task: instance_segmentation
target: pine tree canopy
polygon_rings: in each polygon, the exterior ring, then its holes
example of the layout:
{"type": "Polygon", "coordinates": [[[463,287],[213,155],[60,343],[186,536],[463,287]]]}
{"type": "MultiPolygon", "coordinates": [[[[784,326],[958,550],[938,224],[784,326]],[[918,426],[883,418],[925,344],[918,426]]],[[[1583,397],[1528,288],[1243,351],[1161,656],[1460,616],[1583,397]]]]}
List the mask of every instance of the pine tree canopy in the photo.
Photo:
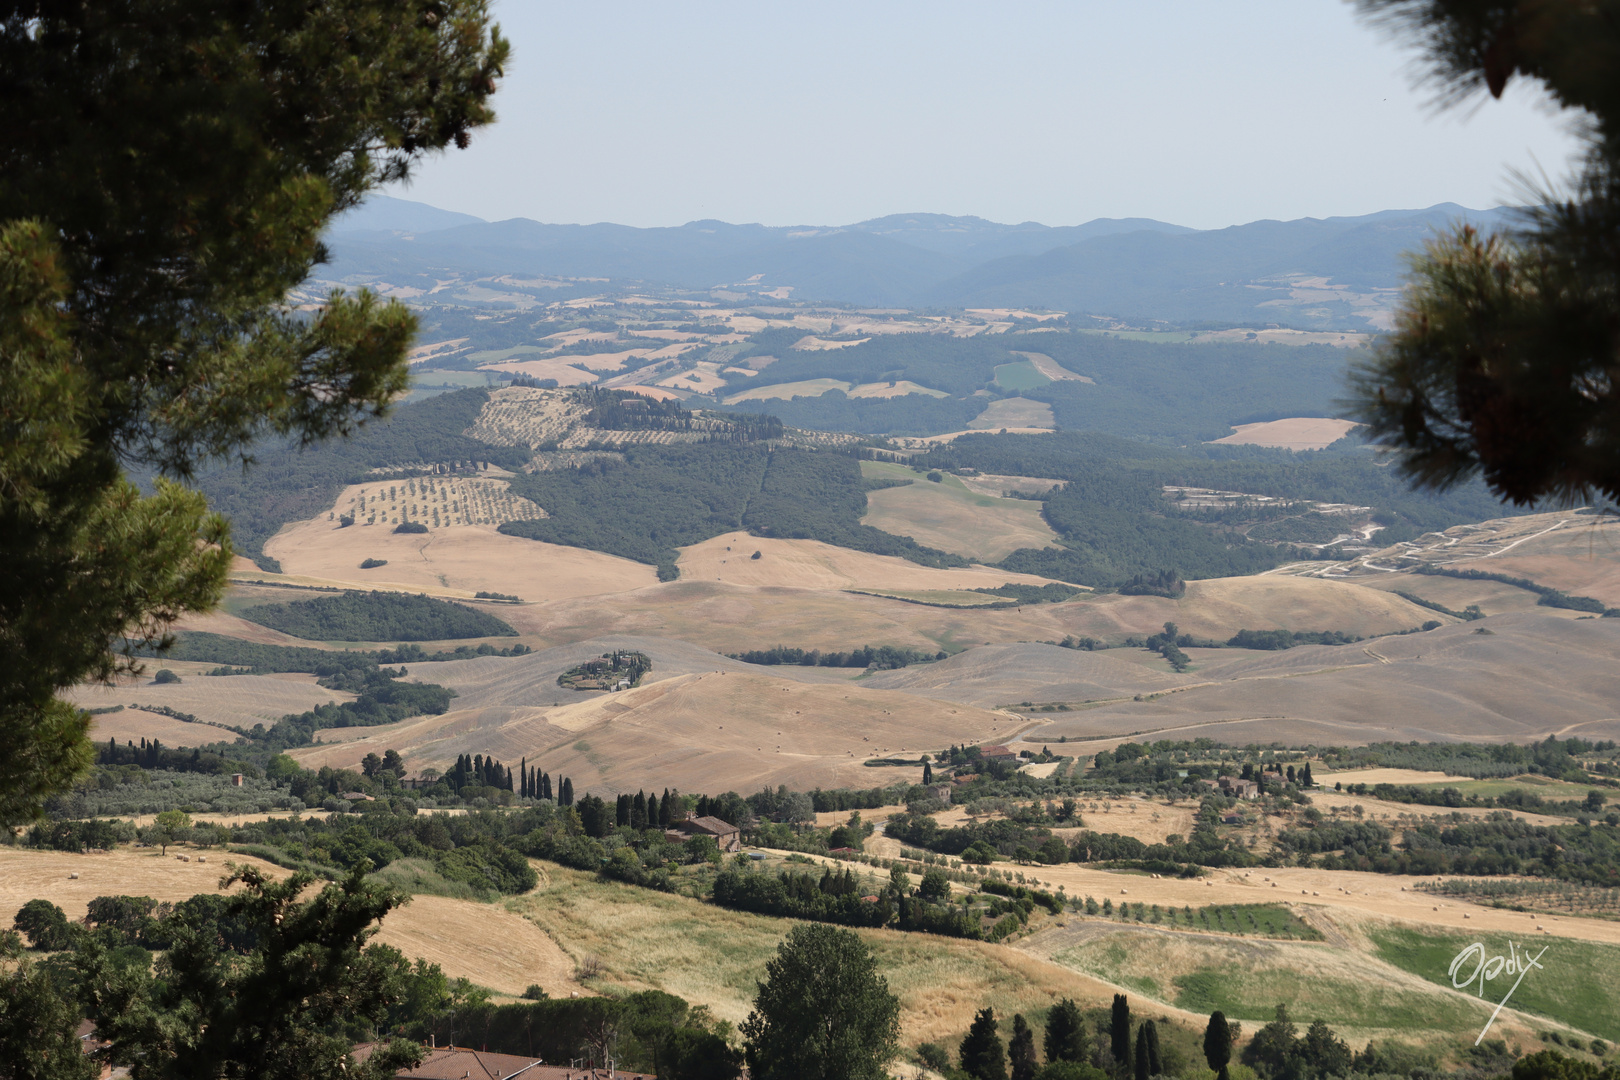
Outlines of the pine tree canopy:
{"type": "Polygon", "coordinates": [[[0,738],[11,751],[0,762],[0,824],[25,820],[90,762],[86,717],[55,696],[82,679],[105,679],[135,666],[132,646],[161,645],[180,614],[212,608],[222,593],[231,556],[226,525],[196,493],[161,478],[185,479],[211,459],[249,460],[262,439],[314,440],[348,433],[384,411],[408,384],[405,355],[416,328],[409,311],[363,290],[295,310],[288,296],[327,255],[319,239],[333,216],[358,204],[371,188],[406,177],[425,152],[468,142],[469,133],[494,119],[488,102],[509,53],[484,0],[268,0],[248,5],[225,0],[0,0],[0,351],[0,738]],[[125,469],[159,477],[148,495],[123,478],[125,469]]]}
{"type": "Polygon", "coordinates": [[[1421,487],[1446,488],[1478,474],[1495,494],[1520,505],[1620,496],[1620,250],[1620,82],[1614,76],[1620,33],[1611,4],[1518,3],[1511,0],[1358,0],[1362,14],[1400,40],[1418,45],[1441,105],[1457,105],[1485,90],[1497,98],[1514,76],[1538,81],[1561,107],[1577,112],[1588,148],[1579,172],[1565,193],[1527,189],[1521,223],[1503,235],[1485,235],[1461,225],[1413,256],[1411,281],[1397,313],[1395,333],[1351,374],[1351,412],[1370,425],[1372,439],[1394,452],[1398,468],[1421,487]]]}

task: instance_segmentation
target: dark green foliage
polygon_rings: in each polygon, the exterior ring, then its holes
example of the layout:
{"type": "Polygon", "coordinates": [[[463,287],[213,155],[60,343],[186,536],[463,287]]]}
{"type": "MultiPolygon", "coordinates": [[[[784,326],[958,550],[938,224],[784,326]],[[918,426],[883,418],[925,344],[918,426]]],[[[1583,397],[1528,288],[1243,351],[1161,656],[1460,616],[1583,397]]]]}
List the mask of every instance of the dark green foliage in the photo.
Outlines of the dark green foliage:
{"type": "Polygon", "coordinates": [[[993,588],[977,588],[971,591],[1006,597],[1020,604],[1060,603],[1081,594],[1082,590],[1056,583],[1041,586],[1009,584],[993,588]]]}
{"type": "Polygon", "coordinates": [[[341,675],[322,680],[323,684],[356,692],[359,696],[353,701],[324,704],[304,713],[286,715],[266,731],[261,725],[242,733],[263,749],[281,750],[309,744],[316,731],[331,728],[382,725],[420,715],[440,715],[446,711],[455,692],[439,685],[403,681],[404,669],[350,669],[341,675]]]}
{"type": "Polygon", "coordinates": [[[1131,1029],[1129,1004],[1126,995],[1116,993],[1113,998],[1110,1016],[1110,1051],[1115,1062],[1125,1066],[1131,1059],[1131,1029]]]}
{"type": "Polygon", "coordinates": [[[374,668],[380,665],[439,662],[488,656],[521,656],[531,652],[530,647],[518,644],[502,649],[486,643],[430,653],[413,644],[402,644],[396,648],[370,651],[336,650],[262,644],[205,632],[188,631],[177,635],[175,643],[165,655],[173,659],[218,663],[226,667],[208,674],[263,674],[285,672],[306,672],[326,677],[345,670],[374,668]]]}
{"type": "Polygon", "coordinates": [[[1325,631],[1313,632],[1277,630],[1255,631],[1242,629],[1225,643],[1230,647],[1270,651],[1283,650],[1306,644],[1336,645],[1349,644],[1362,639],[1360,637],[1336,631],[1325,631]]]}
{"type": "Polygon", "coordinates": [[[931,654],[893,646],[872,647],[868,645],[848,652],[835,652],[823,653],[819,650],[805,650],[780,646],[765,650],[756,650],[730,655],[732,659],[756,665],[780,665],[864,668],[879,670],[889,670],[907,667],[912,664],[930,662],[944,658],[943,653],[931,654]]]}
{"type": "Polygon", "coordinates": [[[1126,436],[1170,437],[1181,444],[1208,441],[1229,434],[1231,425],[1282,417],[1327,415],[1342,380],[1346,353],[1327,345],[1291,347],[1231,343],[1169,345],[1084,334],[1038,334],[1038,343],[1023,346],[1043,352],[1071,371],[1094,378],[1095,386],[1067,380],[1024,391],[1022,396],[1050,403],[1060,429],[1091,430],[1126,436]]]}
{"type": "Polygon", "coordinates": [[[990,474],[1050,477],[1067,483],[1044,498],[1044,516],[1064,541],[1064,549],[1023,549],[1002,562],[1005,568],[1087,585],[1145,584],[1172,575],[1187,578],[1253,573],[1292,556],[1291,549],[1246,540],[1240,530],[1263,519],[1254,507],[1233,507],[1216,514],[1175,510],[1163,495],[1165,485],[1201,487],[1288,499],[1309,499],[1371,506],[1390,520],[1421,529],[1437,529],[1509,513],[1479,485],[1467,485],[1441,495],[1412,494],[1364,454],[1327,451],[1300,454],[1241,447],[1161,448],[1092,433],[1063,431],[1043,436],[964,436],[914,462],[943,469],[974,468],[990,474]]]}
{"type": "Polygon", "coordinates": [[[350,591],[339,595],[247,608],[241,617],[297,637],[313,640],[376,641],[424,641],[492,636],[517,636],[515,629],[489,614],[422,595],[350,591]]]}
{"type": "Polygon", "coordinates": [[[384,559],[367,558],[361,562],[359,568],[364,569],[370,569],[382,566],[387,565],[388,560],[384,559]]]}
{"type": "Polygon", "coordinates": [[[731,1047],[720,1035],[690,1027],[676,1029],[666,1040],[658,1057],[660,1077],[667,1077],[671,1080],[734,1080],[740,1075],[743,1064],[743,1054],[731,1047]]]}
{"type": "MultiPolygon", "coordinates": [[[[221,466],[199,472],[195,484],[208,496],[210,505],[230,518],[235,548],[272,571],[278,568],[262,554],[262,544],[288,522],[314,518],[328,510],[339,491],[348,484],[368,482],[370,470],[420,471],[430,467],[482,461],[517,469],[529,458],[528,450],[487,445],[460,434],[476,420],[488,398],[488,390],[470,389],[440,395],[400,407],[391,418],[368,426],[351,439],[312,450],[271,445],[256,449],[257,466],[246,474],[239,467],[221,466]]],[[[401,523],[391,531],[409,533],[428,530],[417,523],[401,523]]]]}
{"type": "Polygon", "coordinates": [[[1174,570],[1162,570],[1156,573],[1144,573],[1134,575],[1119,587],[1119,593],[1127,595],[1152,595],[1175,599],[1181,598],[1185,593],[1185,582],[1174,570]]]}
{"type": "Polygon", "coordinates": [[[645,654],[638,652],[615,651],[571,668],[559,675],[556,681],[559,687],[576,690],[613,689],[622,681],[628,680],[631,687],[638,686],[644,676],[652,668],[652,662],[645,654]]]}
{"type": "Polygon", "coordinates": [[[204,462],[246,457],[261,438],[307,442],[345,433],[385,410],[409,382],[405,357],[416,323],[404,306],[339,289],[299,312],[287,300],[326,253],[320,239],[330,219],[380,184],[406,177],[421,154],[460,141],[494,117],[487,104],[508,53],[481,0],[264,4],[226,14],[207,2],[176,9],[164,0],[129,0],[116,10],[8,5],[0,32],[0,279],[0,394],[8,414],[0,449],[0,614],[5,662],[0,665],[0,739],[13,751],[0,760],[0,822],[26,821],[90,761],[83,719],[55,695],[76,682],[110,676],[122,665],[113,650],[127,635],[155,645],[182,613],[212,609],[223,594],[231,551],[224,520],[208,514],[202,496],[163,480],[144,498],[123,470],[186,479],[204,462]]]}
{"type": "Polygon", "coordinates": [[[1048,1014],[1043,1044],[1044,1053],[1048,1061],[1085,1062],[1090,1058],[1090,1044],[1085,1020],[1073,999],[1065,998],[1056,1003],[1048,1014]]]}
{"type": "Polygon", "coordinates": [[[1006,1052],[998,1033],[998,1025],[992,1009],[988,1007],[978,1011],[958,1050],[961,1071],[976,1080],[1008,1080],[1006,1052]]]}
{"type": "Polygon", "coordinates": [[[1158,1038],[1157,1023],[1150,1018],[1142,1023],[1138,1036],[1139,1043],[1145,1045],[1146,1052],[1147,1076],[1153,1076],[1160,1075],[1164,1072],[1158,1038]]]}
{"type": "Polygon", "coordinates": [[[1449,743],[1374,743],[1359,747],[1329,749],[1324,751],[1324,760],[1331,760],[1337,769],[1380,767],[1444,772],[1453,776],[1481,779],[1513,776],[1528,773],[1557,777],[1580,767],[1580,758],[1594,754],[1610,754],[1618,747],[1614,740],[1593,741],[1576,737],[1565,739],[1549,736],[1546,740],[1528,745],[1449,743]]]}
{"type": "Polygon", "coordinates": [[[170,669],[164,668],[155,673],[153,680],[154,684],[168,684],[179,683],[181,680],[179,676],[170,669]]]}
{"type": "Polygon", "coordinates": [[[75,940],[74,930],[62,909],[49,901],[41,899],[32,899],[20,908],[13,919],[13,928],[25,937],[32,948],[42,951],[55,951],[72,948],[75,940]]]}
{"type": "Polygon", "coordinates": [[[850,931],[814,924],[794,927],[766,967],[766,978],[759,983],[754,1008],[742,1026],[750,1074],[760,1080],[881,1080],[898,1047],[899,1003],[879,974],[865,945],[850,931]]]}
{"type": "Polygon", "coordinates": [[[101,1063],[83,1052],[77,1031],[83,1014],[70,989],[48,967],[23,959],[16,934],[0,931],[0,961],[7,965],[0,973],[0,1061],[4,1076],[18,1080],[91,1080],[101,1074],[101,1063]]]}
{"type": "Polygon", "coordinates": [[[247,955],[219,949],[217,936],[192,922],[175,928],[161,982],[146,971],[114,968],[105,952],[94,946],[79,956],[87,1004],[95,1011],[102,1036],[112,1041],[112,1060],[132,1065],[137,1078],[243,1074],[270,1077],[388,1076],[403,1063],[420,1060],[421,1049],[402,1043],[391,1044],[359,1070],[349,1058],[352,1041],[330,1025],[334,1015],[359,1024],[381,1025],[401,989],[389,976],[389,957],[365,945],[377,922],[402,898],[364,882],[361,871],[305,900],[300,898],[313,882],[305,873],[274,883],[249,868],[232,877],[247,888],[227,899],[223,912],[251,928],[257,943],[247,955]]]}
{"type": "Polygon", "coordinates": [[[531,499],[547,509],[547,519],[503,524],[501,532],[549,542],[603,551],[650,564],[673,561],[674,550],[742,526],[746,507],[763,480],[768,456],[764,450],[749,446],[683,444],[669,447],[627,447],[624,463],[596,460],[576,469],[536,471],[511,480],[512,493],[531,499]]]}
{"type": "Polygon", "coordinates": [[[429,531],[428,526],[418,521],[400,521],[391,532],[398,534],[425,534],[429,531]]]}
{"type": "Polygon", "coordinates": [[[1037,849],[1051,834],[1050,830],[1008,819],[999,819],[942,829],[932,817],[897,814],[890,817],[884,833],[907,844],[949,855],[960,855],[977,842],[986,844],[999,854],[1010,857],[1019,845],[1037,849]]]}
{"type": "Polygon", "coordinates": [[[860,551],[899,556],[924,565],[940,567],[968,564],[962,557],[924,547],[907,537],[900,537],[859,523],[867,507],[865,487],[858,459],[850,455],[781,449],[772,453],[759,490],[748,504],[743,523],[758,535],[816,540],[860,551]]]}
{"type": "Polygon", "coordinates": [[[1528,579],[1471,569],[1461,570],[1429,564],[1421,564],[1414,569],[1416,573],[1470,580],[1487,580],[1507,584],[1539,594],[1538,605],[1601,614],[1605,613],[1610,609],[1601,601],[1587,596],[1573,596],[1556,589],[1538,584],[1528,579]]]}
{"type": "Polygon", "coordinates": [[[851,433],[879,433],[900,436],[922,436],[963,429],[984,407],[984,399],[955,397],[941,398],[915,393],[894,397],[851,397],[841,390],[833,389],[818,396],[797,396],[787,400],[776,398],[745,403],[751,406],[764,406],[785,425],[805,429],[851,433]]]}
{"type": "Polygon", "coordinates": [[[673,569],[676,548],[744,527],[762,535],[815,539],[859,550],[898,555],[930,566],[961,565],[967,561],[860,524],[867,505],[858,460],[846,454],[787,450],[770,451],[761,447],[708,444],[626,448],[624,463],[598,460],[575,469],[539,471],[512,480],[513,490],[547,508],[548,519],[502,524],[503,533],[602,551],[673,569]]]}
{"type": "Polygon", "coordinates": [[[1021,1014],[1015,1014],[1014,1019],[1014,1033],[1008,1044],[1008,1056],[1010,1071],[1010,1080],[1034,1080],[1038,1064],[1035,1046],[1034,1033],[1021,1014]]]}
{"type": "Polygon", "coordinates": [[[1202,1046],[1205,1059],[1210,1069],[1218,1073],[1226,1068],[1231,1059],[1232,1047],[1232,1035],[1229,1025],[1223,1012],[1216,1010],[1211,1015],[1204,1034],[1202,1046]]]}
{"type": "Polygon", "coordinates": [[[887,925],[896,915],[895,905],[881,896],[875,904],[862,899],[857,881],[848,869],[840,875],[829,869],[819,876],[786,872],[779,875],[744,871],[729,867],[714,880],[713,902],[725,907],[765,914],[852,926],[874,927],[887,925]]]}
{"type": "Polygon", "coordinates": [[[740,1062],[735,1051],[722,1051],[713,1034],[687,1025],[693,1018],[686,1001],[662,991],[644,991],[619,997],[564,998],[495,1006],[483,1001],[441,1009],[406,1024],[405,1036],[425,1044],[432,1038],[440,1045],[476,1043],[490,1052],[527,1056],[552,1062],[591,1057],[600,1063],[605,1056],[615,1056],[620,1072],[638,1070],[698,1080],[735,1080],[740,1062]],[[617,1032],[611,1048],[602,1046],[603,1036],[617,1032]]]}

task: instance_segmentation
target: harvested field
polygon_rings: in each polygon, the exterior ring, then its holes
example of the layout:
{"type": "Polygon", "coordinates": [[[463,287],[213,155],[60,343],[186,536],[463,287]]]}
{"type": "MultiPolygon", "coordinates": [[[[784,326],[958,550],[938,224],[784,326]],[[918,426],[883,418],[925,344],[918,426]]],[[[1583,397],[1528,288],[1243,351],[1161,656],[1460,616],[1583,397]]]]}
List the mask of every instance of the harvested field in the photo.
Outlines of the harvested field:
{"type": "Polygon", "coordinates": [[[1269,422],[1235,425],[1235,434],[1212,441],[1217,444],[1254,445],[1281,448],[1296,451],[1321,449],[1337,441],[1358,425],[1354,421],[1323,418],[1289,418],[1269,422]]]}
{"type": "Polygon", "coordinates": [[[518,996],[531,984],[538,984],[554,997],[565,997],[581,988],[573,981],[574,961],[540,927],[498,904],[487,904],[420,894],[387,915],[375,941],[398,948],[405,956],[439,965],[449,978],[463,977],[502,994],[518,996]]]}
{"type": "Polygon", "coordinates": [[[143,680],[116,686],[80,685],[67,692],[67,699],[85,708],[99,708],[123,703],[125,710],[95,717],[93,732],[100,741],[113,736],[121,740],[157,737],[170,745],[192,745],[236,738],[233,734],[209,725],[218,724],[247,727],[262,723],[268,726],[288,713],[301,713],[326,702],[354,700],[354,695],[317,686],[313,676],[221,676],[184,675],[181,682],[157,685],[143,680]],[[205,724],[194,724],[127,707],[135,703],[168,707],[198,717],[205,724]]]}
{"type": "Polygon", "coordinates": [[[877,673],[862,681],[866,684],[986,707],[1010,706],[1027,699],[1033,702],[1074,702],[1127,698],[1192,683],[1196,679],[1171,672],[1166,666],[1158,672],[1120,660],[1117,650],[1093,652],[1071,650],[1038,643],[991,644],[968,650],[939,663],[877,673]]]}
{"type": "Polygon", "coordinates": [[[1133,731],[1159,738],[1211,737],[1229,744],[1280,741],[1294,745],[1399,740],[1530,741],[1553,733],[1598,739],[1620,737],[1620,679],[1611,660],[1620,650],[1620,627],[1612,620],[1578,621],[1537,614],[1515,614],[1352,646],[1304,646],[1269,656],[1202,665],[1187,675],[1195,684],[1144,699],[1100,705],[1081,713],[1060,714],[1033,738],[1099,738],[1133,731]]]}
{"type": "Polygon", "coordinates": [[[1063,485],[1065,481],[1043,478],[985,474],[956,477],[967,489],[977,494],[1009,498],[1013,492],[1040,494],[1063,485]]]}
{"type": "Polygon", "coordinates": [[[1016,728],[1009,716],[846,683],[804,683],[784,675],[713,671],[667,678],[630,690],[552,708],[560,692],[553,689],[543,705],[469,708],[365,730],[360,738],[292,751],[305,766],[351,765],[378,748],[397,748],[410,768],[445,767],[460,753],[492,753],[503,760],[525,757],[555,774],[571,776],[578,791],[617,792],[655,785],[698,791],[721,790],[739,783],[812,787],[872,786],[888,773],[861,766],[865,758],[915,752],[944,743],[1004,738],[1016,728]]]}
{"type": "Polygon", "coordinates": [[[857,385],[848,391],[848,396],[858,398],[884,398],[901,397],[910,394],[918,394],[938,398],[945,398],[951,396],[945,392],[930,388],[908,380],[898,380],[885,383],[873,383],[857,385]]]}
{"type": "Polygon", "coordinates": [[[725,404],[732,405],[745,401],[778,399],[789,400],[795,397],[818,397],[831,390],[847,391],[851,384],[842,380],[821,378],[753,387],[725,399],[725,404]]]}
{"type": "Polygon", "coordinates": [[[479,370],[509,375],[521,374],[537,379],[555,379],[562,386],[588,385],[597,381],[600,377],[597,373],[585,369],[580,362],[589,358],[577,356],[567,356],[538,359],[502,361],[480,365],[479,370]]]}
{"type": "Polygon", "coordinates": [[[861,462],[862,473],[866,478],[910,480],[910,485],[868,492],[864,524],[898,535],[909,536],[921,544],[988,562],[999,560],[1018,549],[1056,546],[1056,536],[1041,516],[1041,504],[1025,500],[1007,499],[970,490],[961,478],[948,474],[939,482],[932,482],[905,466],[876,462],[861,462]]]}
{"type": "Polygon", "coordinates": [[[725,389],[727,385],[726,381],[720,377],[716,371],[699,369],[689,371],[679,372],[658,380],[657,385],[663,387],[694,393],[711,394],[725,389]]]}
{"type": "Polygon", "coordinates": [[[1074,633],[1102,637],[1159,632],[1164,621],[1175,621],[1183,633],[1225,640],[1240,629],[1335,630],[1364,636],[1412,629],[1431,619],[1445,618],[1393,595],[1352,583],[1275,575],[1188,581],[1185,597],[1178,601],[1159,597],[1112,595],[1088,599],[1083,606],[1065,607],[1065,613],[1073,617],[1074,633]]]}
{"type": "Polygon", "coordinates": [[[480,590],[515,595],[532,602],[623,592],[657,584],[655,568],[616,556],[500,534],[494,526],[482,525],[435,529],[423,534],[397,534],[381,526],[333,529],[328,522],[318,519],[286,526],[265,545],[267,553],[279,560],[285,573],[365,588],[470,596],[480,590]],[[387,559],[387,566],[359,570],[360,562],[368,558],[387,559]]]}
{"type": "Polygon", "coordinates": [[[1015,583],[1046,584],[1046,579],[982,567],[939,569],[921,566],[898,557],[859,552],[810,540],[793,540],[755,537],[743,532],[731,532],[682,549],[677,564],[684,580],[806,589],[969,589],[1015,583]],[[761,551],[761,559],[752,559],[754,551],[761,551]]]}
{"type": "Polygon", "coordinates": [[[145,895],[159,901],[178,902],[200,893],[218,893],[220,879],[229,873],[226,862],[253,866],[275,880],[288,876],[289,871],[253,857],[216,850],[206,852],[172,847],[168,857],[161,856],[156,849],[125,847],[103,854],[80,854],[0,846],[0,925],[10,929],[15,914],[29,899],[44,898],[60,906],[71,920],[85,917],[90,900],[103,895],[145,895]],[[192,857],[190,862],[175,857],[176,850],[192,857]],[[195,857],[200,853],[208,860],[199,864],[195,857]]]}
{"type": "Polygon", "coordinates": [[[993,402],[968,424],[969,429],[977,431],[1007,429],[1051,429],[1056,426],[1050,404],[1023,398],[1004,398],[993,402]]]}
{"type": "Polygon", "coordinates": [[[792,349],[799,351],[823,351],[840,349],[866,343],[866,338],[831,341],[814,336],[807,336],[794,343],[792,349]]]}

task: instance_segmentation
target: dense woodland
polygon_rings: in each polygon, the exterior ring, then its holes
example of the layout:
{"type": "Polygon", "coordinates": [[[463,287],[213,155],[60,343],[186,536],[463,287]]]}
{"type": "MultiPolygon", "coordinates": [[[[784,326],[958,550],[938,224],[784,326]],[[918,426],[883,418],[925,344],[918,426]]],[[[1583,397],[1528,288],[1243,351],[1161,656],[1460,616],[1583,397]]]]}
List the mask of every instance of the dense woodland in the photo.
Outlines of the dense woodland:
{"type": "Polygon", "coordinates": [[[493,636],[512,637],[518,634],[510,625],[483,611],[425,596],[386,592],[362,592],[355,590],[335,595],[245,608],[241,617],[301,639],[323,641],[383,641],[414,642],[462,639],[493,636]]]}

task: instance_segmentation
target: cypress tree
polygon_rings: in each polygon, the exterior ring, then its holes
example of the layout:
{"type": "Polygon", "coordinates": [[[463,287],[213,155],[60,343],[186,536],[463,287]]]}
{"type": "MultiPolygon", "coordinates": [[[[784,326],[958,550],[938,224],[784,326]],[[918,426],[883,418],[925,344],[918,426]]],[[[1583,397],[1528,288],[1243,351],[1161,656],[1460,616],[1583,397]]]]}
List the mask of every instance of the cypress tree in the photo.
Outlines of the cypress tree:
{"type": "Polygon", "coordinates": [[[1003,1044],[997,1033],[998,1026],[991,1007],[979,1011],[959,1047],[961,1070],[977,1080],[1007,1080],[1006,1057],[1003,1044]]]}
{"type": "Polygon", "coordinates": [[[552,779],[549,774],[542,773],[541,781],[543,793],[543,798],[547,800],[554,800],[555,796],[552,779]]]}
{"type": "Polygon", "coordinates": [[[511,792],[514,790],[514,783],[512,771],[509,767],[505,769],[504,784],[504,790],[511,792]]]}
{"type": "Polygon", "coordinates": [[[1222,1011],[1216,1010],[1211,1014],[1203,1039],[1203,1052],[1210,1069],[1220,1074],[1224,1073],[1231,1058],[1232,1040],[1229,1024],[1222,1011]]]}
{"type": "Polygon", "coordinates": [[[647,801],[647,824],[648,828],[657,828],[660,823],[660,806],[656,794],[649,794],[647,801]]]}
{"type": "Polygon", "coordinates": [[[1163,1073],[1156,1022],[1150,1019],[1142,1025],[1142,1034],[1145,1039],[1147,1048],[1147,1064],[1150,1076],[1157,1076],[1163,1073]]]}
{"type": "Polygon", "coordinates": [[[1138,1031],[1135,1042],[1134,1065],[1134,1080],[1150,1080],[1149,1051],[1145,1023],[1138,1031]]]}
{"type": "Polygon", "coordinates": [[[1011,1080],[1034,1080],[1038,1064],[1036,1054],[1034,1034],[1021,1014],[1014,1014],[1014,1034],[1008,1045],[1011,1080]]]}
{"type": "Polygon", "coordinates": [[[1309,761],[1304,766],[1300,778],[1300,786],[1308,788],[1314,786],[1314,782],[1309,761]]]}
{"type": "Polygon", "coordinates": [[[1045,1055],[1048,1062],[1057,1061],[1085,1062],[1090,1055],[1084,1019],[1076,1003],[1071,998],[1058,1001],[1048,1016],[1044,1040],[1045,1055]]]}
{"type": "Polygon", "coordinates": [[[527,799],[531,793],[529,785],[529,780],[528,769],[526,763],[526,755],[520,758],[519,778],[520,790],[520,796],[527,799]]]}
{"type": "Polygon", "coordinates": [[[1110,1032],[1110,1047],[1113,1058],[1122,1065],[1129,1065],[1131,1050],[1131,1037],[1130,1012],[1126,994],[1115,994],[1112,1002],[1110,1032]]]}
{"type": "Polygon", "coordinates": [[[570,778],[565,777],[561,779],[560,792],[560,796],[559,804],[562,806],[572,806],[574,802],[574,789],[570,778]]]}
{"type": "Polygon", "coordinates": [[[615,823],[619,828],[630,825],[631,796],[624,794],[619,794],[616,799],[615,816],[615,823]]]}
{"type": "Polygon", "coordinates": [[[631,826],[638,831],[644,829],[647,823],[647,804],[644,792],[638,790],[631,807],[631,826]]]}
{"type": "Polygon", "coordinates": [[[669,827],[673,824],[670,793],[669,789],[665,789],[663,798],[660,803],[660,825],[665,828],[669,827]]]}

